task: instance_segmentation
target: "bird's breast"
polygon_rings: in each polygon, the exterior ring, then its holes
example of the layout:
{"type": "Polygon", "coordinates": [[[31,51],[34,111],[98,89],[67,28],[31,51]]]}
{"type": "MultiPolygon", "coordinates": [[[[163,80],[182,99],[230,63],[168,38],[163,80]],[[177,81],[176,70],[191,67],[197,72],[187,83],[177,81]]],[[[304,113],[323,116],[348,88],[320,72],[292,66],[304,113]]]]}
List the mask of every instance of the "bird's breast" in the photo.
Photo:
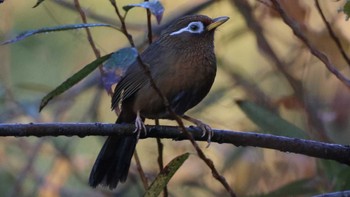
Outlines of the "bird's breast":
{"type": "MultiPolygon", "coordinates": [[[[201,54],[199,59],[189,58],[185,55],[178,59],[173,59],[162,65],[155,67],[151,65],[151,71],[152,77],[156,85],[162,93],[168,100],[171,107],[178,115],[182,115],[189,109],[198,104],[208,93],[214,81],[216,73],[216,62],[214,53],[205,55],[201,54]]],[[[171,119],[162,99],[150,84],[148,83],[138,91],[134,103],[134,111],[140,111],[142,116],[153,119],[159,118],[162,119],[171,119]]],[[[193,54],[188,56],[193,57],[193,54]]]]}

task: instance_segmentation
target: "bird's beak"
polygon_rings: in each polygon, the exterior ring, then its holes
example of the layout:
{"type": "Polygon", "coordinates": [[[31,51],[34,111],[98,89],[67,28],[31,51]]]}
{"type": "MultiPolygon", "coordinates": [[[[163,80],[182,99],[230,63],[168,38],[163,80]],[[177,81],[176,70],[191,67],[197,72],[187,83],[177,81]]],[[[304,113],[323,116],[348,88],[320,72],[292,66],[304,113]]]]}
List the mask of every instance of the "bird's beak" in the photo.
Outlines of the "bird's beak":
{"type": "Polygon", "coordinates": [[[212,31],[211,30],[215,29],[224,23],[228,20],[229,20],[229,17],[225,16],[221,16],[223,17],[219,17],[212,20],[214,21],[206,27],[207,32],[208,31],[212,31]]]}

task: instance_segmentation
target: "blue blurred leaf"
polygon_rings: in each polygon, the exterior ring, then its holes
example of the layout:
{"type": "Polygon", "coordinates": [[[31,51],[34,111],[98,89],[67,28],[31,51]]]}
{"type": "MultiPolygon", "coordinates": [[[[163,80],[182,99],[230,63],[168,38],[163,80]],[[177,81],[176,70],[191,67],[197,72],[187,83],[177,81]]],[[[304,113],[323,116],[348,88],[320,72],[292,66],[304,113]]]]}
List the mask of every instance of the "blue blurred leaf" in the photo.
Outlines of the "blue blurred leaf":
{"type": "Polygon", "coordinates": [[[140,7],[144,8],[149,9],[152,14],[156,17],[158,24],[160,23],[164,12],[164,8],[160,1],[158,0],[149,0],[151,1],[146,1],[142,3],[136,4],[130,4],[123,7],[123,9],[127,12],[131,9],[135,7],[140,7]]]}
{"type": "Polygon", "coordinates": [[[110,59],[108,59],[104,65],[104,68],[109,69],[115,69],[113,70],[120,68],[125,69],[135,61],[138,55],[138,51],[134,48],[133,47],[129,47],[127,48],[123,48],[115,52],[111,55],[110,59]]]}
{"type": "Polygon", "coordinates": [[[102,76],[102,80],[104,89],[106,90],[109,95],[113,95],[112,86],[120,81],[121,77],[122,76],[117,75],[114,71],[110,70],[105,70],[102,76]]]}
{"type": "Polygon", "coordinates": [[[124,48],[117,51],[113,53],[111,57],[106,62],[103,67],[104,71],[102,77],[103,85],[106,90],[109,94],[112,94],[112,90],[111,87],[116,83],[118,83],[121,78],[121,77],[126,70],[136,59],[138,55],[138,53],[136,49],[131,47],[127,48],[124,48]]]}
{"type": "Polygon", "coordinates": [[[42,33],[46,33],[58,31],[62,31],[69,30],[85,28],[90,27],[110,27],[115,28],[114,26],[107,24],[97,23],[93,23],[91,24],[72,24],[59,26],[51,27],[47,27],[35,30],[31,30],[27,31],[21,33],[13,39],[2,42],[0,45],[3,45],[12,43],[20,41],[28,37],[38,34],[42,33]]]}

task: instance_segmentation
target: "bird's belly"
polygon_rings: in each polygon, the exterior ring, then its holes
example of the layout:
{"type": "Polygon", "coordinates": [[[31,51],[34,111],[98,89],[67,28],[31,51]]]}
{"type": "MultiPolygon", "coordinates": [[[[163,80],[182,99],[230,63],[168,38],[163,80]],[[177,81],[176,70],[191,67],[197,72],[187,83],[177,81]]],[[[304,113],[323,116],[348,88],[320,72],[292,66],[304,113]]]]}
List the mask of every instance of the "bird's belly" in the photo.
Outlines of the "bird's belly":
{"type": "MultiPolygon", "coordinates": [[[[172,110],[178,115],[183,115],[186,111],[190,109],[196,105],[206,96],[210,89],[213,83],[213,79],[211,79],[205,83],[190,83],[193,85],[183,85],[181,89],[177,85],[170,86],[165,89],[164,86],[160,86],[160,90],[167,99],[167,101],[172,110]]],[[[165,105],[165,102],[159,95],[152,87],[146,87],[148,88],[143,88],[139,91],[135,101],[134,108],[134,112],[140,111],[141,115],[146,118],[151,119],[174,119],[173,115],[171,115],[165,105]]]]}
{"type": "Polygon", "coordinates": [[[165,106],[164,102],[160,97],[153,89],[154,88],[150,88],[147,92],[145,91],[139,91],[138,94],[136,101],[135,99],[134,110],[135,112],[140,111],[142,117],[149,119],[172,119],[168,112],[168,111],[165,106]]]}

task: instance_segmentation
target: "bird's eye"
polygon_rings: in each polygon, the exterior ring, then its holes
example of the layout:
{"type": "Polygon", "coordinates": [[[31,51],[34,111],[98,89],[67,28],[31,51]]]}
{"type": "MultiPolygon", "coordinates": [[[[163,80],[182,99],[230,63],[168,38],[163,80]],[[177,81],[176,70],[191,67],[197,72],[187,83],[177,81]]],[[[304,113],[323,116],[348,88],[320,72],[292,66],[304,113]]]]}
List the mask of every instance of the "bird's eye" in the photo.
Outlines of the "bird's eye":
{"type": "Polygon", "coordinates": [[[170,35],[176,35],[180,34],[184,32],[186,32],[194,34],[200,34],[204,32],[205,31],[203,23],[199,21],[195,21],[190,23],[185,27],[177,31],[171,33],[170,35]]]}
{"type": "Polygon", "coordinates": [[[200,28],[195,24],[191,24],[193,25],[189,25],[191,26],[189,27],[191,31],[196,31],[200,28]]]}

